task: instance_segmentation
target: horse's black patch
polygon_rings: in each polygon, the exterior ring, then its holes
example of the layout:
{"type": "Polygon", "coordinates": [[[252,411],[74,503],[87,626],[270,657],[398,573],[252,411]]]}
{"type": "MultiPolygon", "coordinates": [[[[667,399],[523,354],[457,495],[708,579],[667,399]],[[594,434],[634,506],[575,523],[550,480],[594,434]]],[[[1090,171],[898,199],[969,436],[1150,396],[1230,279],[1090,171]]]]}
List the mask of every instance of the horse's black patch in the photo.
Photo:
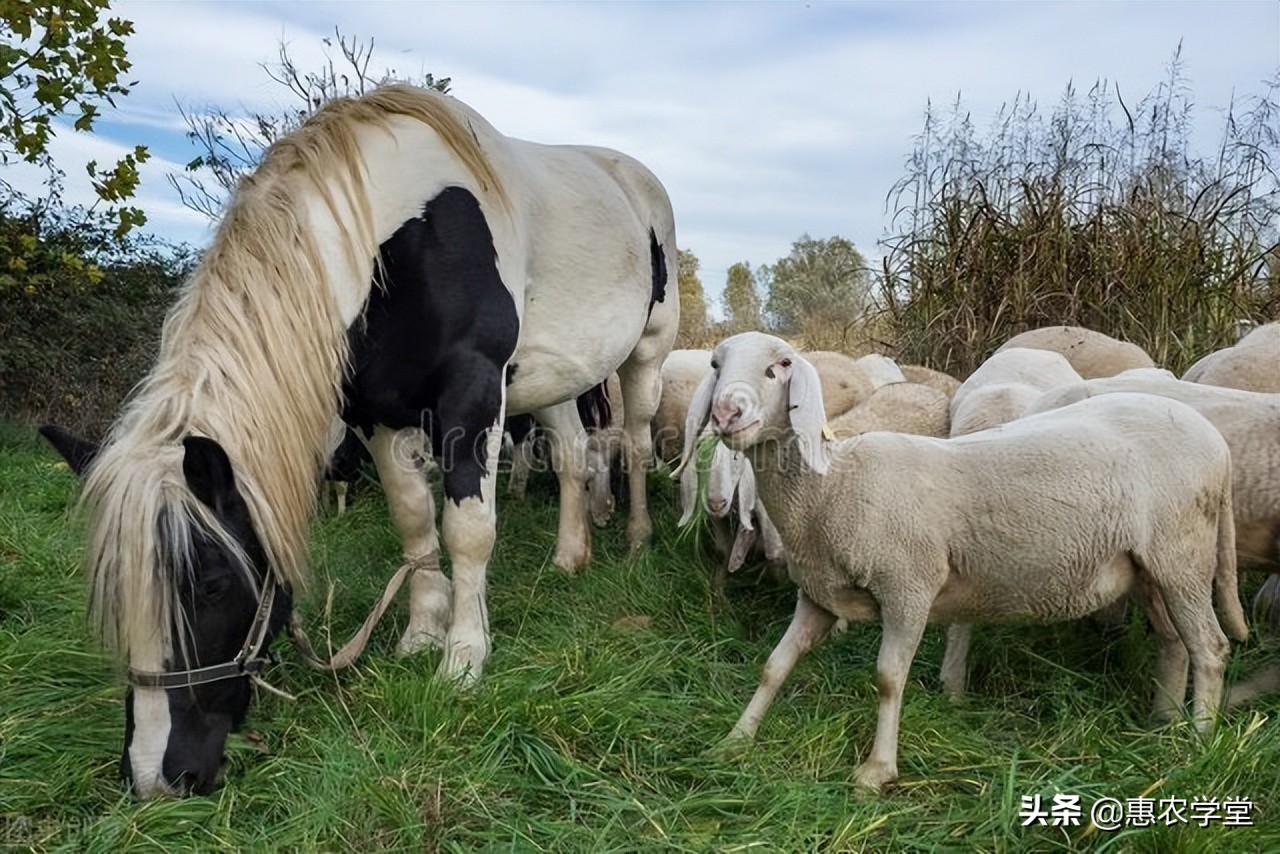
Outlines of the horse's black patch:
{"type": "Polygon", "coordinates": [[[505,381],[505,385],[510,386],[514,381],[519,365],[515,362],[511,362],[506,366],[505,381]]]}
{"type": "Polygon", "coordinates": [[[372,456],[355,429],[348,428],[345,432],[342,440],[332,454],[325,472],[325,479],[330,481],[350,483],[358,479],[366,465],[372,463],[372,456]]]}
{"type": "Polygon", "coordinates": [[[661,302],[665,300],[668,277],[664,251],[656,237],[654,230],[650,228],[650,246],[652,281],[651,299],[649,305],[649,314],[651,314],[654,303],[661,302]]]}
{"type": "Polygon", "coordinates": [[[407,222],[381,247],[382,279],[371,290],[362,321],[349,330],[351,364],[344,390],[347,400],[343,418],[356,427],[382,424],[392,428],[426,427],[443,473],[445,497],[457,502],[480,494],[480,481],[486,471],[485,431],[496,421],[501,404],[505,365],[516,348],[520,322],[513,298],[499,277],[492,235],[476,198],[466,188],[449,187],[425,205],[422,215],[407,222]]]}

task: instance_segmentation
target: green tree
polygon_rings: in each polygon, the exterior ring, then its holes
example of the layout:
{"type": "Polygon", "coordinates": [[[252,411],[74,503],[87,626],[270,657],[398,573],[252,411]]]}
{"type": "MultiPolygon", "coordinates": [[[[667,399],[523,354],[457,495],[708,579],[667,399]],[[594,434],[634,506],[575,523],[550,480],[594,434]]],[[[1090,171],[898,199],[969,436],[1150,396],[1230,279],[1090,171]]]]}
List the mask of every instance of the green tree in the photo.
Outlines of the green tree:
{"type": "Polygon", "coordinates": [[[168,176],[185,206],[212,219],[218,219],[227,198],[243,175],[253,170],[270,144],[300,126],[309,116],[330,100],[340,97],[356,97],[382,84],[404,82],[447,93],[452,80],[425,73],[413,78],[402,75],[395,69],[387,66],[380,73],[370,72],[375,41],[343,36],[336,28],[333,37],[322,39],[325,61],[319,71],[300,70],[283,41],[278,45],[278,61],[261,65],[268,77],[288,91],[294,102],[277,113],[250,113],[247,117],[214,105],[197,111],[180,110],[188,128],[186,137],[202,152],[186,165],[186,174],[168,176]],[[212,177],[207,182],[202,174],[212,177]]]}
{"type": "Polygon", "coordinates": [[[728,332],[733,333],[762,328],[762,306],[755,279],[749,263],[741,262],[732,265],[727,272],[727,281],[722,300],[728,332]]]}
{"type": "Polygon", "coordinates": [[[822,329],[826,338],[835,333],[842,341],[851,328],[864,318],[871,303],[871,277],[865,259],[849,240],[839,236],[823,239],[815,239],[806,234],[793,243],[790,254],[773,264],[760,268],[759,275],[764,282],[767,295],[766,310],[773,325],[785,334],[802,335],[822,329]]]}
{"type": "Polygon", "coordinates": [[[678,284],[681,314],[677,342],[680,347],[689,347],[698,346],[705,342],[707,331],[707,307],[703,286],[698,274],[700,261],[692,251],[681,249],[678,253],[678,284]]]}
{"type": "MultiPolygon", "coordinates": [[[[43,169],[48,195],[40,204],[58,206],[64,173],[54,162],[48,146],[58,130],[56,118],[73,115],[75,131],[90,132],[103,104],[114,106],[114,97],[127,95],[132,84],[122,78],[132,65],[126,55],[125,40],[134,30],[131,21],[116,17],[106,18],[108,0],[0,0],[0,161],[6,165],[22,159],[43,169]]],[[[141,209],[123,204],[135,194],[139,182],[138,165],[148,159],[147,148],[139,146],[105,170],[92,160],[85,166],[98,199],[108,206],[103,212],[114,224],[117,239],[146,220],[141,209]]],[[[10,199],[17,193],[6,186],[10,199]]]]}

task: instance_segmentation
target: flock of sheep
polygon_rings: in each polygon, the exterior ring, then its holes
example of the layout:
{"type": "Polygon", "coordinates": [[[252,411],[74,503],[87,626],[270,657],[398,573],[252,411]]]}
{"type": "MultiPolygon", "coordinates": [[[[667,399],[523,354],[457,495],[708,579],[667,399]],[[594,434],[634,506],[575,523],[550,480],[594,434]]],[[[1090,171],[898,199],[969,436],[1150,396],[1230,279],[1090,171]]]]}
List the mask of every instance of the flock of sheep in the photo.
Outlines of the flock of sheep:
{"type": "MultiPolygon", "coordinates": [[[[1280,553],[1280,323],[1270,323],[1197,362],[1181,380],[1156,366],[1143,349],[1079,327],[1053,327],[1025,332],[1007,342],[963,383],[926,367],[901,366],[875,353],[857,360],[835,352],[800,352],[778,338],[753,332],[728,338],[713,350],[674,350],[663,365],[663,396],[653,426],[656,454],[677,466],[684,523],[706,508],[724,556],[717,584],[756,548],[800,587],[794,620],[765,667],[761,684],[730,737],[750,740],[772,698],[800,656],[845,620],[879,620],[884,630],[876,671],[880,708],[874,746],[856,779],[874,789],[896,779],[897,729],[903,686],[926,622],[949,624],[941,681],[949,695],[964,693],[970,623],[1067,620],[1142,605],[1159,640],[1154,712],[1166,719],[1181,713],[1191,670],[1194,721],[1202,729],[1212,726],[1221,698],[1228,639],[1244,639],[1247,631],[1237,588],[1237,570],[1275,570],[1280,553]]],[[[619,440],[606,429],[591,436],[593,517],[603,524],[612,509],[607,470],[619,440]]],[[[1234,687],[1227,701],[1233,705],[1280,687],[1280,665],[1234,687]]],[[[1275,599],[1280,583],[1273,575],[1258,597],[1275,599]]]]}

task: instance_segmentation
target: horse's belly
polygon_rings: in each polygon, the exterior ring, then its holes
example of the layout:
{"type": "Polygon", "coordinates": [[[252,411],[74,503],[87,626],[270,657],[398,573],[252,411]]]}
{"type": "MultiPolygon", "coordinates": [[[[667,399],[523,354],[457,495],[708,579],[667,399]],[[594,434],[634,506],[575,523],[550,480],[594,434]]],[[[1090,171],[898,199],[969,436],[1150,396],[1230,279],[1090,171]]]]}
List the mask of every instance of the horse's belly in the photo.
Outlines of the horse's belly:
{"type": "Polygon", "coordinates": [[[606,299],[604,293],[562,293],[553,297],[540,288],[527,294],[520,338],[508,372],[511,381],[507,389],[507,414],[532,412],[571,399],[593,387],[611,375],[633,350],[647,324],[649,289],[645,289],[617,287],[606,299]]]}

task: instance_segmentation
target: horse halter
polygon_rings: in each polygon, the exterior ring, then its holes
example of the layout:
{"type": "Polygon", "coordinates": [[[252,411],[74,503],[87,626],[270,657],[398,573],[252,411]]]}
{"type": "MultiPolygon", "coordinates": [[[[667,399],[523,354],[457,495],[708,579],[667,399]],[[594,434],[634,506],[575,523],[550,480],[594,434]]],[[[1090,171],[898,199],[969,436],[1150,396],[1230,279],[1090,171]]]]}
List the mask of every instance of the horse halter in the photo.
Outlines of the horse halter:
{"type": "Polygon", "coordinates": [[[274,573],[268,571],[266,580],[262,586],[254,619],[240,650],[230,662],[183,670],[159,672],[128,669],[128,681],[132,686],[142,688],[179,689],[235,678],[258,676],[273,659],[262,652],[268,633],[271,612],[277,587],[274,573]]]}

